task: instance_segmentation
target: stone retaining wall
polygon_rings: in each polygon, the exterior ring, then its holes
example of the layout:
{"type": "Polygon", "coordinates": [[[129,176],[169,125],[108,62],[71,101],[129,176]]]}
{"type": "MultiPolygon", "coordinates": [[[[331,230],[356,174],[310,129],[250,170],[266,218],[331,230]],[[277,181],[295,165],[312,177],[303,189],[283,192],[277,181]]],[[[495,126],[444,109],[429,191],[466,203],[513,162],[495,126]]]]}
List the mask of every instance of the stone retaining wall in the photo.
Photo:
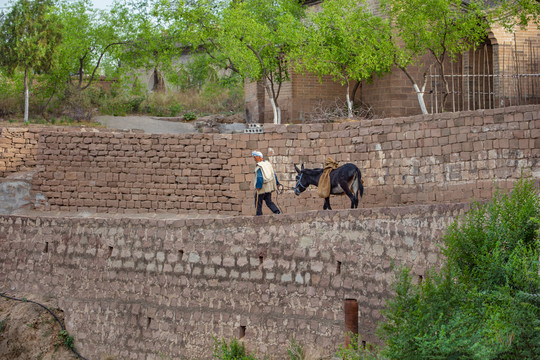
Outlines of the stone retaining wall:
{"type": "MultiPolygon", "coordinates": [[[[540,106],[523,106],[502,109],[337,123],[332,124],[290,125],[265,125],[265,134],[213,134],[157,135],[104,131],[73,131],[40,129],[36,163],[28,155],[29,163],[43,165],[43,170],[34,177],[34,190],[45,193],[51,210],[111,212],[189,212],[245,215],[254,213],[252,182],[254,164],[251,151],[258,148],[274,165],[280,180],[289,189],[276,200],[286,214],[322,208],[323,200],[317,197],[315,189],[296,197],[290,188],[296,186],[294,164],[305,164],[307,168],[322,167],[328,155],[341,163],[353,162],[362,170],[366,192],[360,203],[360,207],[389,206],[414,204],[465,202],[490,198],[496,184],[506,190],[523,173],[540,179],[540,106]]],[[[331,197],[332,208],[346,208],[351,206],[347,197],[331,197]]],[[[27,144],[32,150],[36,144],[27,144]]]]}
{"type": "Polygon", "coordinates": [[[39,137],[39,133],[25,128],[0,128],[0,178],[27,168],[32,168],[36,166],[36,162],[37,146],[39,137]]]}
{"type": "Polygon", "coordinates": [[[408,265],[415,276],[424,275],[427,268],[439,266],[440,261],[437,241],[443,230],[463,209],[463,205],[432,205],[391,208],[309,212],[294,215],[189,220],[174,218],[154,220],[124,215],[120,217],[18,216],[0,216],[0,290],[13,294],[36,294],[58,298],[65,317],[68,331],[75,336],[77,349],[88,359],[211,359],[213,337],[229,339],[244,334],[243,340],[250,351],[271,355],[270,359],[283,359],[292,336],[309,350],[331,355],[344,340],[344,299],[357,299],[359,304],[360,336],[369,343],[379,342],[375,332],[385,300],[390,296],[395,266],[408,265]]]}

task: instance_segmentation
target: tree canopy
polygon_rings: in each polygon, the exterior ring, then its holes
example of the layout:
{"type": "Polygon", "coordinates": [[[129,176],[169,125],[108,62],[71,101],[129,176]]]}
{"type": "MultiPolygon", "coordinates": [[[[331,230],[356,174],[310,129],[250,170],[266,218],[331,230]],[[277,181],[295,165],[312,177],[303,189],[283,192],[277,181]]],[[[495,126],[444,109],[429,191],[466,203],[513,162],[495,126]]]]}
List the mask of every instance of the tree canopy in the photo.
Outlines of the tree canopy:
{"type": "Polygon", "coordinates": [[[421,64],[422,56],[429,53],[433,56],[434,62],[440,69],[442,83],[446,86],[446,94],[450,93],[445,77],[444,63],[446,58],[453,58],[464,51],[476,46],[487,36],[488,23],[484,19],[485,7],[482,0],[465,1],[459,0],[436,0],[427,2],[422,0],[381,0],[382,11],[389,17],[394,33],[393,41],[395,48],[394,61],[396,66],[404,72],[410,81],[417,95],[418,102],[423,113],[427,113],[424,98],[424,94],[427,77],[425,72],[421,83],[414,78],[408,70],[408,66],[421,64]]]}
{"type": "Polygon", "coordinates": [[[289,79],[289,70],[288,57],[302,26],[301,21],[304,15],[304,10],[297,0],[252,0],[239,2],[232,1],[223,11],[222,21],[217,32],[216,41],[219,45],[219,50],[230,62],[234,69],[246,79],[262,82],[270,100],[274,115],[274,123],[281,124],[281,112],[278,100],[283,82],[289,79]]]}
{"type": "Polygon", "coordinates": [[[346,97],[349,117],[352,117],[353,99],[350,95],[351,81],[359,82],[370,79],[375,75],[382,75],[390,71],[393,61],[393,47],[389,24],[385,19],[374,15],[370,12],[365,1],[351,0],[328,0],[323,3],[321,12],[313,12],[308,15],[305,28],[301,35],[300,44],[295,50],[294,56],[298,69],[308,71],[321,77],[328,74],[343,85],[347,84],[346,97]]]}
{"type": "Polygon", "coordinates": [[[53,66],[55,50],[61,41],[61,24],[57,15],[54,11],[52,0],[19,0],[13,6],[1,25],[0,30],[0,66],[6,69],[9,75],[18,70],[24,71],[25,98],[24,115],[25,122],[28,122],[29,84],[28,78],[35,73],[43,73],[47,71],[53,66]]]}

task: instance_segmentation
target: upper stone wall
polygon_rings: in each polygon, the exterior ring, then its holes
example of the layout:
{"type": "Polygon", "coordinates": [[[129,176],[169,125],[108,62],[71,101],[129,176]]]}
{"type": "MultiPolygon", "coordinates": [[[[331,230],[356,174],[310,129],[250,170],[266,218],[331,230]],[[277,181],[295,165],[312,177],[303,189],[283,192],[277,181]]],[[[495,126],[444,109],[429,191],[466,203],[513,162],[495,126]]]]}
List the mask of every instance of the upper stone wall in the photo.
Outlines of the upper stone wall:
{"type": "Polygon", "coordinates": [[[36,163],[37,146],[39,137],[39,133],[25,128],[0,128],[0,178],[1,178],[12,173],[20,171],[26,168],[30,168],[35,167],[36,163]]]}
{"type": "MultiPolygon", "coordinates": [[[[361,169],[366,193],[360,201],[360,207],[391,206],[413,204],[467,202],[491,197],[496,184],[505,190],[523,173],[540,179],[540,105],[500,109],[327,124],[293,125],[265,125],[265,134],[219,134],[157,135],[104,131],[58,131],[53,129],[27,130],[33,136],[39,134],[39,144],[27,144],[37,152],[37,161],[29,156],[29,163],[43,166],[34,178],[34,189],[46,195],[51,210],[114,212],[194,212],[220,214],[254,214],[254,193],[252,184],[254,165],[251,150],[260,150],[274,165],[280,180],[289,190],[275,199],[284,212],[289,213],[322,208],[323,200],[317,197],[315,188],[296,197],[290,189],[295,186],[294,164],[305,164],[307,168],[322,167],[328,155],[341,163],[353,162],[361,169]]],[[[330,197],[333,209],[350,207],[350,201],[345,197],[330,197]]],[[[13,147],[3,147],[2,152],[13,151],[13,147]]],[[[1,134],[17,131],[9,129],[1,134]]],[[[3,169],[4,173],[14,169],[3,169]]]]}

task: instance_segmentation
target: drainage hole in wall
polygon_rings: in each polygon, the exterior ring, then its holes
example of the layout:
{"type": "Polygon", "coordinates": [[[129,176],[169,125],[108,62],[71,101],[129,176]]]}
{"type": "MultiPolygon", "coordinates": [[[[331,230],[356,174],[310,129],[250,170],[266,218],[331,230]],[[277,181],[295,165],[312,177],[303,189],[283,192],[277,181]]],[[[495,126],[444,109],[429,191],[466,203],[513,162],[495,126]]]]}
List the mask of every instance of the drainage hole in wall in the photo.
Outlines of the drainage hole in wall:
{"type": "Polygon", "coordinates": [[[362,348],[365,349],[366,349],[366,341],[362,341],[362,348]]]}
{"type": "Polygon", "coordinates": [[[43,251],[44,253],[48,253],[49,249],[49,243],[47,242],[45,242],[44,250],[43,251]]]}
{"type": "Polygon", "coordinates": [[[110,258],[112,256],[113,248],[114,247],[110,246],[108,248],[108,253],[107,258],[110,258]]]}
{"type": "Polygon", "coordinates": [[[338,276],[341,272],[341,266],[343,264],[339,261],[337,261],[336,269],[336,273],[338,276]]]}
{"type": "Polygon", "coordinates": [[[179,260],[182,261],[184,253],[184,250],[179,250],[178,252],[179,260]]]}
{"type": "Polygon", "coordinates": [[[263,256],[259,256],[259,264],[262,265],[264,260],[264,257],[263,256]]]}
{"type": "Polygon", "coordinates": [[[246,327],[247,326],[239,326],[238,331],[238,339],[241,339],[245,337],[246,327]]]}
{"type": "Polygon", "coordinates": [[[423,276],[422,275],[418,275],[418,282],[420,285],[423,281],[423,276]]]}
{"type": "Polygon", "coordinates": [[[153,318],[149,317],[147,319],[147,328],[149,328],[152,321],[152,319],[153,318]]]}

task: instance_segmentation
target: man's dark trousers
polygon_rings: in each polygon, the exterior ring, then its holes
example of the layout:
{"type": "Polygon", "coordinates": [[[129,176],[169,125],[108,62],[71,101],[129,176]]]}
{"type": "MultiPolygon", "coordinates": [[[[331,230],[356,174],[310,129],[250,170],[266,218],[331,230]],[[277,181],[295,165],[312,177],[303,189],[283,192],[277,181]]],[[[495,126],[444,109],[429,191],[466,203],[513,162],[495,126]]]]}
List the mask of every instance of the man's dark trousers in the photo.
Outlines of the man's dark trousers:
{"type": "Polygon", "coordinates": [[[280,212],[278,208],[272,200],[271,197],[271,192],[260,194],[259,193],[257,197],[257,192],[255,192],[256,211],[256,215],[262,215],[262,207],[263,199],[266,203],[266,204],[274,214],[280,214],[280,212]]]}

